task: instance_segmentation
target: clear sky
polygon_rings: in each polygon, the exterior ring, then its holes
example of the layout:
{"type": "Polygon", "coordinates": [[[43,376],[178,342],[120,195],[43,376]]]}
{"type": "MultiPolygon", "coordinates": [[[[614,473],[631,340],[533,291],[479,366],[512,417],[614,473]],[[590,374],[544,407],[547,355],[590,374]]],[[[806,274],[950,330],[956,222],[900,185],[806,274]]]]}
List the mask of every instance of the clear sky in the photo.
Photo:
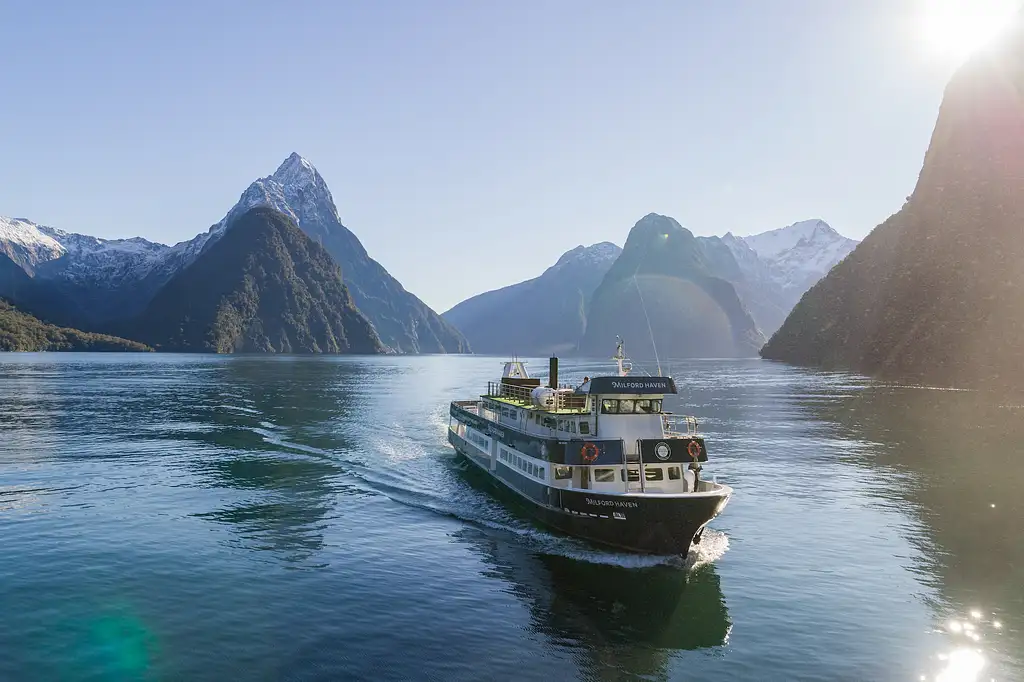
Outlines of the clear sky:
{"type": "MultiPolygon", "coordinates": [[[[0,4],[0,213],[104,238],[141,236],[168,244],[187,239],[221,219],[252,180],[269,174],[293,150],[315,163],[331,188],[344,222],[405,286],[440,311],[475,293],[532,277],[577,243],[623,242],[633,223],[650,211],[671,215],[697,234],[754,233],[816,216],[858,239],[900,207],[916,181],[945,83],[957,64],[958,39],[922,40],[922,28],[941,0],[722,0],[493,2],[476,0],[309,1],[37,2],[14,0],[0,4]]],[[[973,8],[1003,0],[962,0],[973,8]]]]}

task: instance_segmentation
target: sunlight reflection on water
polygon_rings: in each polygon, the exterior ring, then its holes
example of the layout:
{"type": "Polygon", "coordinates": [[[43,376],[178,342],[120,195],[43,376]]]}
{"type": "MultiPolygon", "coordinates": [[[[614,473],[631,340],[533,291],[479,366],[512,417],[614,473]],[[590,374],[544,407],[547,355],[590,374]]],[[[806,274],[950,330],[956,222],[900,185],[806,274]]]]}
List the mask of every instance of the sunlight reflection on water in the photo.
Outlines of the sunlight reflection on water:
{"type": "MultiPolygon", "coordinates": [[[[940,668],[933,678],[922,674],[919,679],[923,682],[930,679],[936,682],[981,682],[983,673],[989,662],[985,651],[980,645],[983,638],[982,632],[989,627],[996,631],[1001,630],[1001,622],[995,619],[987,620],[986,615],[980,609],[972,609],[966,618],[951,618],[945,625],[943,631],[952,637],[954,647],[949,651],[938,654],[936,658],[940,668]]],[[[995,682],[993,678],[989,678],[989,682],[995,682]]]]}

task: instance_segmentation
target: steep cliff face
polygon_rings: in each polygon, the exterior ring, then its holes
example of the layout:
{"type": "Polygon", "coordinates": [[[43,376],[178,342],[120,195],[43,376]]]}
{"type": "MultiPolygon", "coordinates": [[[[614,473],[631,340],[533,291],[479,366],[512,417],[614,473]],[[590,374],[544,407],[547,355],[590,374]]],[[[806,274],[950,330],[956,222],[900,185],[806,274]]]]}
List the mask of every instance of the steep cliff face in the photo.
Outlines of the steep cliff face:
{"type": "Polygon", "coordinates": [[[948,85],[916,188],[903,209],[879,226],[842,262],[807,293],[761,353],[766,358],[829,368],[846,368],[877,375],[944,385],[1014,387],[1024,379],[1024,211],[1024,26],[1019,20],[998,44],[961,67],[948,85]]]}
{"type": "Polygon", "coordinates": [[[630,354],[639,359],[654,357],[654,348],[650,341],[652,334],[662,358],[754,356],[764,339],[731,283],[712,274],[713,266],[700,242],[676,221],[665,216],[650,214],[639,221],[631,230],[622,253],[610,269],[593,295],[581,352],[604,356],[617,335],[635,340],[630,343],[630,354]]]}

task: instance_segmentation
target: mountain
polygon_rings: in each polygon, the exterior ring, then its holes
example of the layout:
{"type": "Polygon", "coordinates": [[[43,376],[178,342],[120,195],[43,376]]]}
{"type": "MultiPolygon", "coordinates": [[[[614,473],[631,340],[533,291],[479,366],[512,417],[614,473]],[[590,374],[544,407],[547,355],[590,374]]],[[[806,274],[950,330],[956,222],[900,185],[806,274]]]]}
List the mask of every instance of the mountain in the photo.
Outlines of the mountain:
{"type": "Polygon", "coordinates": [[[541,356],[575,350],[586,328],[587,310],[593,293],[622,250],[611,242],[603,242],[587,247],[579,246],[563,254],[556,263],[537,277],[517,284],[480,294],[460,303],[441,316],[461,330],[476,353],[535,355],[541,356]]]}
{"type": "Polygon", "coordinates": [[[9,282],[0,281],[0,292],[23,308],[52,322],[90,328],[101,326],[104,321],[138,311],[171,273],[160,269],[172,248],[142,239],[108,240],[71,233],[35,224],[28,220],[0,217],[0,252],[21,269],[28,279],[21,281],[17,291],[13,290],[9,282]],[[150,285],[142,284],[149,278],[150,285]]]}
{"type": "Polygon", "coordinates": [[[798,292],[796,300],[857,246],[858,242],[841,235],[823,220],[815,219],[796,223],[787,227],[741,238],[768,266],[772,277],[785,292],[798,292]]]}
{"type": "Polygon", "coordinates": [[[639,221],[630,232],[622,252],[593,294],[581,351],[586,354],[605,356],[618,336],[636,339],[629,345],[631,355],[638,358],[653,358],[648,323],[662,358],[754,356],[765,340],[741,301],[733,285],[712,273],[714,266],[699,240],[672,218],[650,213],[639,221]]]}
{"type": "Polygon", "coordinates": [[[133,335],[164,351],[236,353],[379,353],[384,348],[369,322],[354,306],[337,265],[324,248],[300,231],[292,219],[269,207],[261,206],[233,218],[232,225],[188,267],[181,270],[156,294],[143,313],[127,325],[133,335]]]}
{"type": "Polygon", "coordinates": [[[815,219],[796,223],[787,227],[745,237],[738,237],[729,232],[723,237],[698,237],[713,264],[712,273],[732,283],[761,330],[767,335],[772,334],[782,323],[803,294],[859,243],[843,236],[822,220],[815,219]],[[725,254],[728,249],[731,259],[725,254]]]}
{"type": "Polygon", "coordinates": [[[125,339],[106,335],[88,333],[69,328],[63,328],[48,324],[16,309],[7,302],[0,298],[0,351],[147,351],[151,349],[142,344],[125,339]]]}
{"type": "Polygon", "coordinates": [[[305,233],[322,244],[339,264],[356,305],[368,316],[386,345],[399,352],[469,352],[463,335],[407,290],[368,254],[356,236],[342,224],[327,184],[310,162],[292,153],[272,175],[253,182],[221,221],[192,239],[169,247],[139,238],[108,240],[61,231],[22,219],[0,218],[0,255],[5,255],[31,278],[20,284],[19,292],[7,291],[0,279],[0,295],[7,296],[27,310],[49,321],[105,331],[123,326],[116,322],[139,314],[161,288],[231,230],[234,220],[254,207],[266,204],[292,218],[305,233]]]}
{"type": "Polygon", "coordinates": [[[292,218],[305,233],[323,246],[341,267],[348,288],[357,307],[370,319],[383,342],[399,353],[460,353],[469,351],[469,346],[462,334],[415,296],[409,292],[378,263],[369,256],[357,237],[341,223],[332,195],[321,175],[308,161],[293,152],[272,175],[258,180],[251,184],[221,222],[213,226],[205,236],[208,241],[217,241],[236,217],[256,206],[267,205],[292,218]]]}
{"type": "Polygon", "coordinates": [[[1024,164],[1024,14],[999,42],[958,69],[946,89],[916,188],[900,211],[881,224],[844,260],[806,294],[761,353],[765,358],[829,368],[844,368],[885,377],[944,385],[1019,389],[1024,377],[1024,235],[1024,194],[1019,190],[1024,164]]]}

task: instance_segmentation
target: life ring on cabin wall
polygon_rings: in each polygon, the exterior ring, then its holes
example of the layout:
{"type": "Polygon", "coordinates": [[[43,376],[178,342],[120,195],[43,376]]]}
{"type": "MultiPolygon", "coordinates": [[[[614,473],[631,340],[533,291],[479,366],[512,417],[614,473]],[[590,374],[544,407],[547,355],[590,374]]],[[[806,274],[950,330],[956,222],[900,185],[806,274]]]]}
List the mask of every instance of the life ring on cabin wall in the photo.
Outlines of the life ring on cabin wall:
{"type": "Polygon", "coordinates": [[[593,442],[586,442],[581,448],[580,453],[583,460],[588,463],[596,461],[599,455],[599,449],[593,442]]]}
{"type": "Polygon", "coordinates": [[[691,440],[690,441],[687,447],[687,451],[691,458],[695,460],[699,459],[701,452],[701,446],[698,440],[691,440]]]}

